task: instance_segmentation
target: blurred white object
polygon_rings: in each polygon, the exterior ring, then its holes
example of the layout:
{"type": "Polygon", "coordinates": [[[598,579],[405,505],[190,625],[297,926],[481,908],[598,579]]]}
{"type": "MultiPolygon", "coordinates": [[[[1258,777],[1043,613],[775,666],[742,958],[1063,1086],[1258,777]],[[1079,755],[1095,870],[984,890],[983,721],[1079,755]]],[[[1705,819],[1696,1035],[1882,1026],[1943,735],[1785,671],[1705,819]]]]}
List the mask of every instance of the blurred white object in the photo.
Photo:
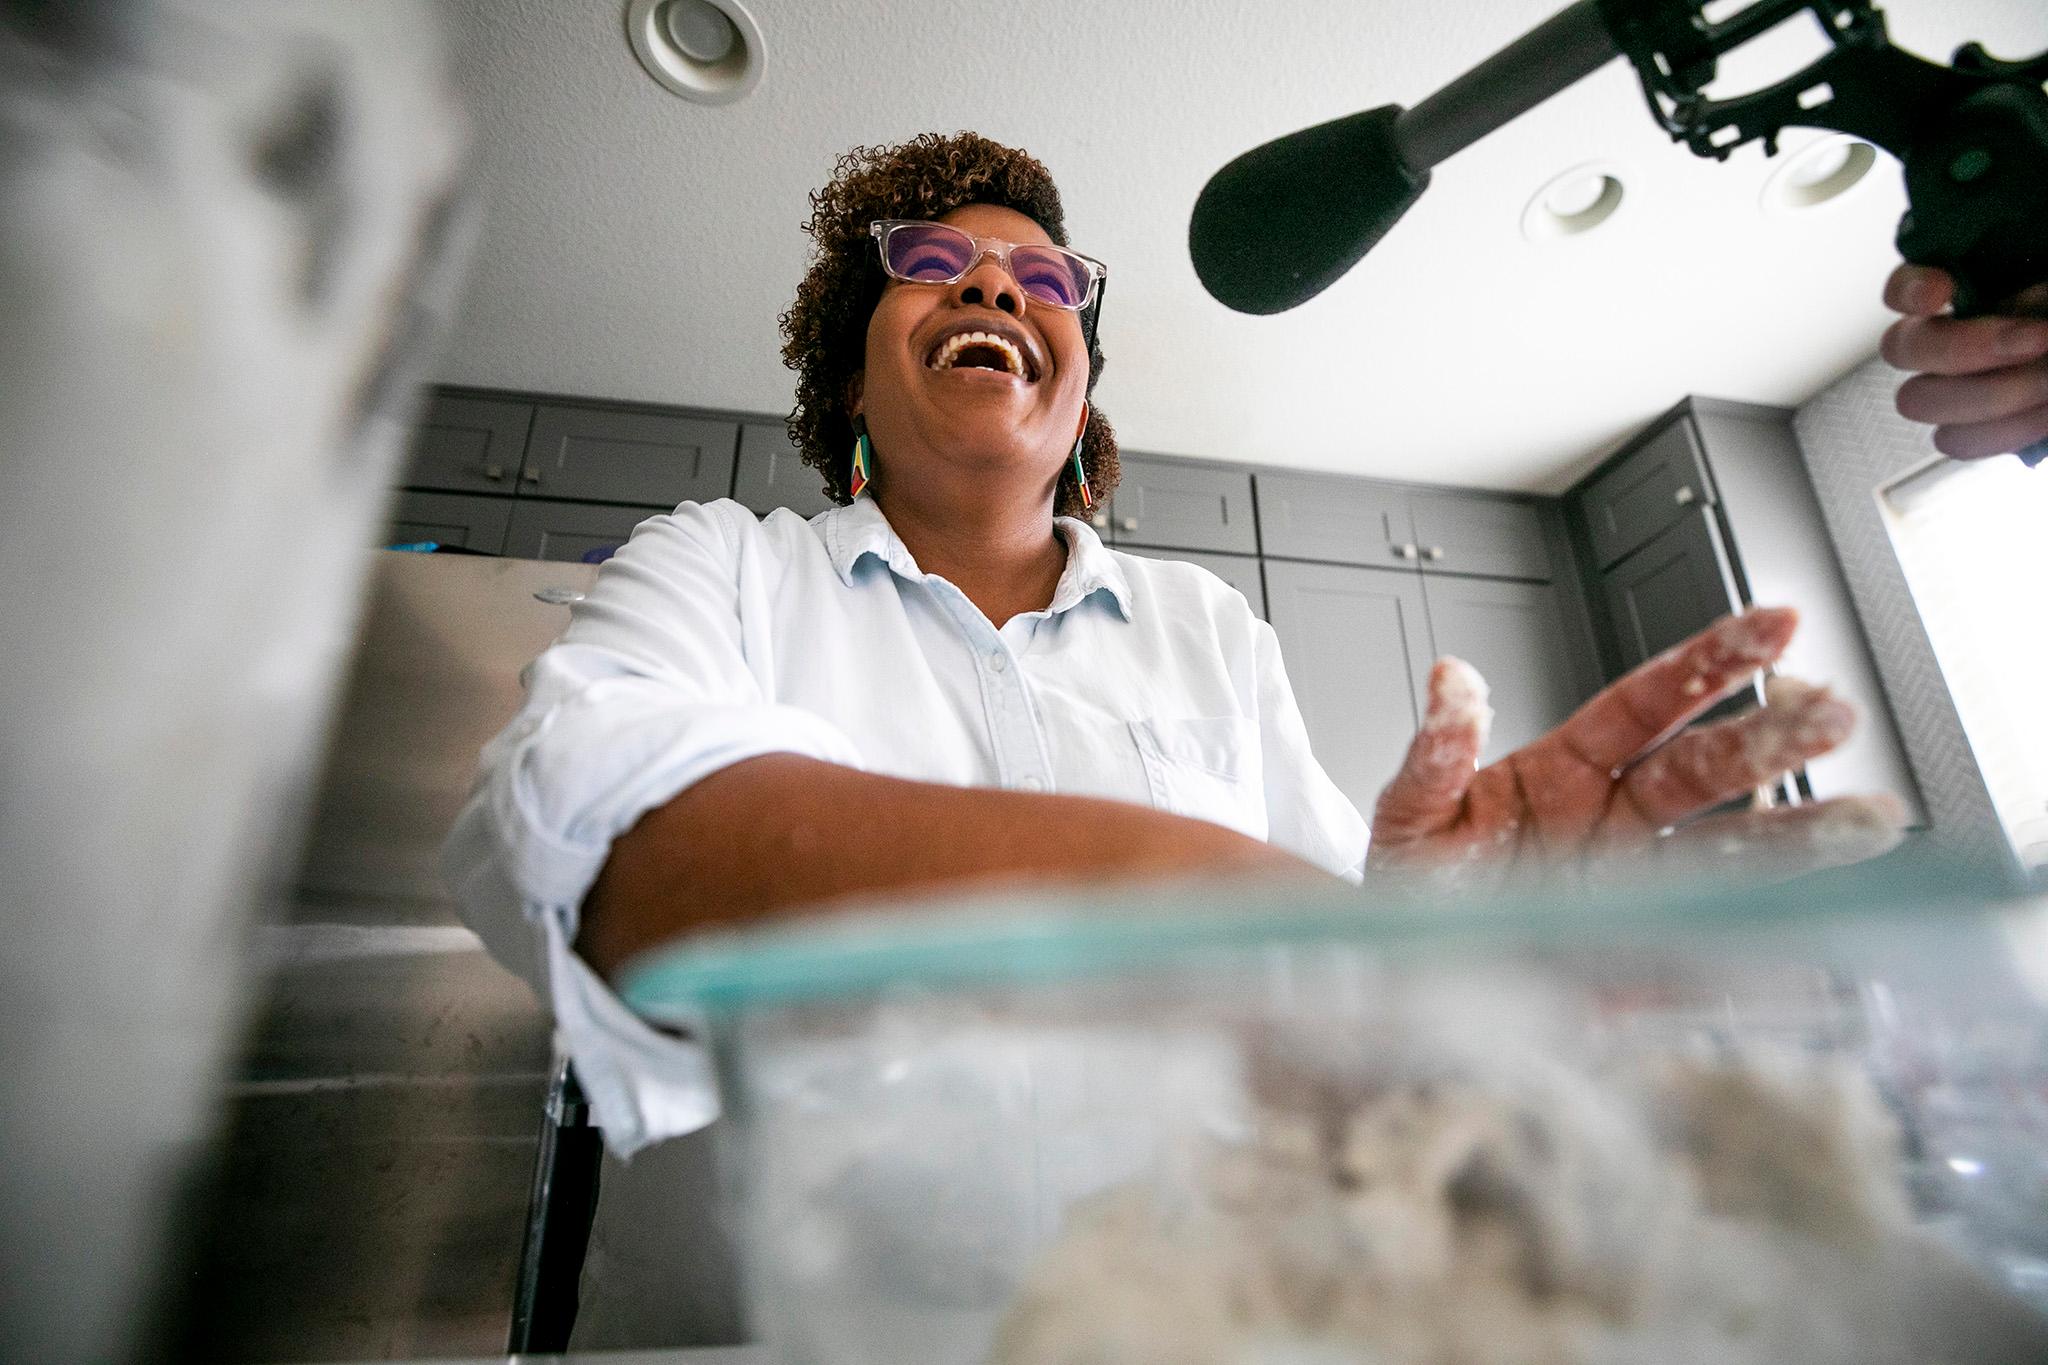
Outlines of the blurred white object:
{"type": "Polygon", "coordinates": [[[463,126],[447,95],[439,43],[423,3],[0,4],[0,669],[0,1151],[0,1358],[44,1362],[160,1358],[162,1280],[182,1199],[202,1174],[220,1075],[245,1003],[243,943],[255,909],[292,865],[320,741],[410,406],[421,345],[444,309],[463,216],[452,208],[463,126]]]}

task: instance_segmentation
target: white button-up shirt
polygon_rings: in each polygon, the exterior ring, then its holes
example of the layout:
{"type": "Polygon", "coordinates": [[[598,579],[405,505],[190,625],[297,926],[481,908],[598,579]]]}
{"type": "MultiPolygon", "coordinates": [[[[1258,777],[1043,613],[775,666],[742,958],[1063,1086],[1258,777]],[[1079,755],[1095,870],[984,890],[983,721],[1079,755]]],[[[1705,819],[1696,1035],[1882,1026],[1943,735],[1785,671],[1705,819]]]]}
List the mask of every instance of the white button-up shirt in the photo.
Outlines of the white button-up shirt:
{"type": "Polygon", "coordinates": [[[444,850],[444,870],[473,929],[547,1000],[607,1142],[620,1154],[710,1123],[719,1106],[705,1048],[642,1024],[571,950],[580,906],[616,839],[648,811],[720,768],[768,752],[791,752],[907,780],[1114,798],[1230,826],[1356,880],[1368,843],[1366,824],[1313,758],[1272,629],[1253,615],[1242,595],[1199,567],[1109,551],[1082,520],[1055,520],[1069,557],[1050,606],[994,626],[952,582],[923,572],[870,498],[804,519],[781,510],[760,521],[734,501],[684,505],[644,523],[605,566],[562,637],[529,668],[524,709],[484,751],[477,785],[444,850]]]}

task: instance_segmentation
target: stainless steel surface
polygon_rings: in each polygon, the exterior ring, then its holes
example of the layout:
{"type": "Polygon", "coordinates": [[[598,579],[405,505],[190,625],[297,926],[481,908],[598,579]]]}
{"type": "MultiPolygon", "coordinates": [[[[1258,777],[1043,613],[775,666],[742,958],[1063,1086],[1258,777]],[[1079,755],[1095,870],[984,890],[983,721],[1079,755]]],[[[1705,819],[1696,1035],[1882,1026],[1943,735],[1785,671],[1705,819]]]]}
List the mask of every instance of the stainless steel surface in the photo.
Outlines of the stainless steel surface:
{"type": "Polygon", "coordinates": [[[516,711],[522,697],[519,673],[568,623],[567,606],[549,599],[584,593],[595,582],[596,566],[467,556],[379,552],[348,697],[331,742],[316,801],[314,829],[299,878],[300,897],[391,898],[442,903],[437,851],[468,793],[479,750],[516,711]]]}
{"type": "Polygon", "coordinates": [[[190,1354],[206,1360],[326,1360],[350,1356],[463,1356],[504,1347],[551,1056],[549,1024],[523,984],[492,961],[456,916],[437,878],[438,846],[467,792],[480,747],[519,706],[521,668],[567,625],[568,606],[541,598],[579,596],[595,580],[595,567],[479,557],[379,552],[352,671],[329,749],[296,896],[257,942],[272,983],[230,1097],[221,1205],[202,1274],[203,1319],[190,1354]]]}

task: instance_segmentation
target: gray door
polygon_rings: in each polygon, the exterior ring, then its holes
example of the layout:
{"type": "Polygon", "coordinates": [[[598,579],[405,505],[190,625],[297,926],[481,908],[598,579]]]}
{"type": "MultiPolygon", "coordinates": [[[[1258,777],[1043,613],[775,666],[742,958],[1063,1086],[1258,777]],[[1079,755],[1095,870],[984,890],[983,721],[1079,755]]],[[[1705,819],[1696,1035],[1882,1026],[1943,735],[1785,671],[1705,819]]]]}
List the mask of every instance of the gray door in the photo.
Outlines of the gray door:
{"type": "Polygon", "coordinates": [[[1254,614],[1262,619],[1266,617],[1265,593],[1258,558],[1254,556],[1164,550],[1130,546],[1125,552],[1149,558],[1189,562],[1207,569],[1244,595],[1254,614]]]}
{"type": "Polygon", "coordinates": [[[1414,491],[1410,500],[1415,540],[1420,548],[1420,567],[1425,574],[1465,574],[1548,582],[1553,573],[1541,506],[1533,502],[1474,493],[1414,491]]]}
{"type": "Polygon", "coordinates": [[[670,508],[597,506],[577,503],[558,503],[541,499],[523,499],[517,502],[504,552],[515,558],[593,563],[600,562],[624,543],[641,520],[666,513],[670,508]]]}
{"type": "Polygon", "coordinates": [[[1557,590],[1550,585],[1516,581],[1462,578],[1448,575],[1424,579],[1424,592],[1435,655],[1453,655],[1473,665],[1489,682],[1495,719],[1482,762],[1490,762],[1536,739],[1564,721],[1590,693],[1568,641],[1567,625],[1557,590]]]}
{"type": "Polygon", "coordinates": [[[430,399],[414,439],[408,466],[399,480],[403,485],[452,492],[511,493],[516,482],[534,412],[532,403],[436,395],[430,399]]]}
{"type": "Polygon", "coordinates": [[[1336,476],[1259,473],[1256,478],[1263,553],[1272,556],[1384,567],[1415,561],[1416,549],[1407,488],[1336,476]]]}
{"type": "Polygon", "coordinates": [[[1121,479],[1109,510],[1112,541],[1119,546],[1143,545],[1166,548],[1256,554],[1259,548],[1253,509],[1250,473],[1242,470],[1217,469],[1128,455],[1121,458],[1121,479]]]}
{"type": "Polygon", "coordinates": [[[394,500],[391,520],[377,543],[381,545],[433,542],[493,554],[502,553],[514,504],[513,499],[431,493],[402,492],[394,500]]]}
{"type": "Polygon", "coordinates": [[[1605,568],[1672,526],[1688,519],[1694,509],[1712,501],[1712,490],[1691,418],[1682,414],[1651,436],[1642,447],[1588,485],[1580,503],[1598,566],[1605,568]]]}
{"type": "Polygon", "coordinates": [[[672,508],[681,501],[709,501],[731,495],[738,427],[732,422],[615,409],[544,406],[537,411],[521,477],[524,492],[552,498],[571,498],[672,508]]]}
{"type": "Polygon", "coordinates": [[[1269,617],[1280,640],[1287,671],[1317,757],[1336,784],[1368,818],[1382,788],[1398,768],[1419,722],[1418,698],[1432,660],[1421,578],[1407,571],[1269,561],[1265,565],[1269,617]]]}
{"type": "Polygon", "coordinates": [[[1692,513],[1603,575],[1603,587],[1626,670],[1682,641],[1742,605],[1719,529],[1709,508],[1693,508],[1692,513]]]}
{"type": "Polygon", "coordinates": [[[803,463],[800,455],[791,444],[781,423],[752,422],[741,425],[737,469],[732,496],[759,516],[780,508],[789,508],[807,519],[833,505],[824,493],[820,473],[803,463]]]}

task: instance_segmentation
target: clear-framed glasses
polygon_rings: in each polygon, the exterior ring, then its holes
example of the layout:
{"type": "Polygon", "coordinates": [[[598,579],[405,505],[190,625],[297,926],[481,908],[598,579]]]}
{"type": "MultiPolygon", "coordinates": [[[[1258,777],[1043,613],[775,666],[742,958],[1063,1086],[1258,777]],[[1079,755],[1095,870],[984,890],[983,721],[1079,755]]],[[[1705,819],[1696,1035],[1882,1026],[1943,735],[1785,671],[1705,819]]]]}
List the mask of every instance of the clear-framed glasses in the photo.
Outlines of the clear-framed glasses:
{"type": "Polygon", "coordinates": [[[1032,302],[1069,311],[1086,309],[1108,275],[1103,263],[1059,246],[1009,243],[1000,239],[973,236],[959,228],[929,221],[889,220],[872,222],[870,230],[877,243],[884,269],[894,279],[915,283],[954,284],[966,275],[985,254],[993,254],[1032,302]]]}

